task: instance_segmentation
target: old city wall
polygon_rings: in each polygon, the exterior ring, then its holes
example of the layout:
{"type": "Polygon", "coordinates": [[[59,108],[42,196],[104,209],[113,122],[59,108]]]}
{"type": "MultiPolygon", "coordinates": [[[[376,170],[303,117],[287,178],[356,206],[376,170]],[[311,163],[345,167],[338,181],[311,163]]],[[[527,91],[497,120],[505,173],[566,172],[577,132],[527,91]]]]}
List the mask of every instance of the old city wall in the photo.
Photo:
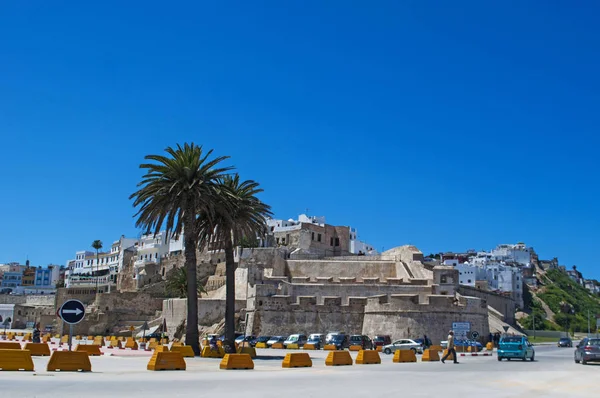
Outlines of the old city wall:
{"type": "Polygon", "coordinates": [[[289,271],[291,277],[307,277],[315,279],[319,277],[334,277],[332,278],[347,277],[356,278],[360,279],[365,277],[392,278],[397,278],[395,262],[389,261],[342,261],[320,260],[288,260],[287,264],[289,271]]]}
{"type": "Polygon", "coordinates": [[[452,322],[471,322],[472,330],[476,330],[483,336],[487,336],[489,329],[487,306],[486,302],[477,298],[467,297],[461,297],[457,300],[451,296],[441,296],[433,295],[429,297],[427,302],[420,301],[418,295],[391,295],[373,298],[369,298],[365,307],[364,326],[362,332],[367,335],[390,334],[394,339],[401,338],[416,338],[426,334],[436,344],[446,339],[448,332],[452,327],[452,322]]]}
{"type": "Polygon", "coordinates": [[[393,281],[392,283],[386,284],[353,283],[345,284],[338,283],[312,284],[299,284],[295,283],[291,284],[283,282],[280,285],[280,294],[294,297],[305,296],[316,296],[319,304],[323,303],[323,297],[328,296],[336,296],[341,297],[343,305],[347,305],[350,297],[368,297],[387,294],[416,294],[424,297],[433,294],[433,286],[410,284],[401,284],[402,281],[393,281]]]}
{"type": "MultiPolygon", "coordinates": [[[[167,330],[170,337],[172,337],[177,329],[187,318],[187,299],[167,299],[162,301],[162,315],[167,325],[167,330]]],[[[221,299],[204,299],[198,299],[198,313],[199,325],[204,326],[211,326],[222,321],[225,315],[225,300],[221,299]]],[[[236,312],[244,308],[246,300],[236,300],[236,312]]]]}
{"type": "Polygon", "coordinates": [[[515,325],[515,319],[514,315],[516,310],[516,301],[510,297],[504,296],[493,292],[485,291],[472,287],[462,285],[458,287],[458,292],[463,295],[468,296],[477,297],[486,301],[489,306],[500,312],[504,316],[503,321],[509,324],[515,325]]]}
{"type": "Polygon", "coordinates": [[[32,306],[54,306],[56,297],[56,295],[0,295],[0,304],[22,304],[32,306]]]}
{"type": "Polygon", "coordinates": [[[317,304],[317,297],[299,297],[294,302],[290,296],[272,296],[257,299],[256,309],[249,313],[249,323],[248,332],[257,335],[288,335],[296,333],[326,333],[330,331],[343,331],[350,334],[361,333],[363,328],[364,308],[367,298],[350,298],[349,305],[342,305],[341,297],[325,297],[322,304],[317,304]]]}

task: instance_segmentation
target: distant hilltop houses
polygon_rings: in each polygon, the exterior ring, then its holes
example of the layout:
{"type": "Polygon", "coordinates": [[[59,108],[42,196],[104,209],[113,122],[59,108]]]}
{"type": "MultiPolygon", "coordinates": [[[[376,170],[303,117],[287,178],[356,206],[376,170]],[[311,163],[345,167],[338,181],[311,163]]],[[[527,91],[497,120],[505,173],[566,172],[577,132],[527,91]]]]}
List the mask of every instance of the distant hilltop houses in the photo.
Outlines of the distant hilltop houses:
{"type": "MultiPolygon", "coordinates": [[[[16,263],[0,264],[0,293],[25,294],[54,294],[58,286],[85,292],[136,291],[146,285],[166,279],[171,269],[183,266],[184,234],[176,237],[163,231],[156,234],[144,234],[136,238],[120,237],[97,253],[91,250],[80,250],[63,266],[33,267],[16,263]]],[[[566,273],[575,281],[593,294],[600,294],[600,285],[597,281],[585,279],[575,266],[570,270],[559,264],[558,259],[540,260],[533,248],[520,241],[515,244],[501,244],[489,251],[442,252],[425,257],[424,262],[454,267],[458,272],[460,285],[493,292],[511,297],[519,307],[523,307],[523,285],[537,286],[536,269],[545,270],[557,269],[566,273]]],[[[344,258],[363,256],[375,259],[381,255],[374,246],[360,239],[356,228],[349,226],[338,226],[327,223],[325,217],[301,214],[295,219],[284,219],[270,218],[266,220],[267,230],[266,236],[244,241],[242,247],[279,248],[289,260],[317,260],[327,258],[344,258]]],[[[206,262],[212,266],[225,260],[218,247],[213,246],[198,255],[199,263],[206,262]]],[[[223,284],[222,278],[216,276],[209,283],[223,284]]],[[[238,250],[236,260],[242,252],[238,250]]]]}

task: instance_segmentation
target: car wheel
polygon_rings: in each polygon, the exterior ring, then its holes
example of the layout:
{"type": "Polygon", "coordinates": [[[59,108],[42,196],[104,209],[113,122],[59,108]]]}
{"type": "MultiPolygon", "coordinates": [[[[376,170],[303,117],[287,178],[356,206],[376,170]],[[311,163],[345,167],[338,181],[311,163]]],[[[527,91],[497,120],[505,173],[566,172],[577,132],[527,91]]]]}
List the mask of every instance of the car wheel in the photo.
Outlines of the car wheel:
{"type": "Polygon", "coordinates": [[[532,362],[535,360],[535,355],[534,353],[530,359],[532,362]]]}
{"type": "Polygon", "coordinates": [[[384,351],[385,354],[389,355],[391,354],[391,350],[388,348],[387,347],[384,351]]]}
{"type": "Polygon", "coordinates": [[[507,361],[511,361],[511,358],[507,358],[507,361]]]}
{"type": "Polygon", "coordinates": [[[502,361],[502,357],[499,356],[497,357],[498,361],[502,361]]]}
{"type": "Polygon", "coordinates": [[[579,365],[580,361],[576,359],[574,360],[577,365],[578,363],[579,365]]]}
{"type": "Polygon", "coordinates": [[[581,362],[582,365],[587,365],[587,361],[586,361],[582,359],[581,362]]]}
{"type": "Polygon", "coordinates": [[[417,350],[415,348],[411,348],[411,352],[412,350],[414,354],[415,352],[415,356],[417,354],[417,350]]]}

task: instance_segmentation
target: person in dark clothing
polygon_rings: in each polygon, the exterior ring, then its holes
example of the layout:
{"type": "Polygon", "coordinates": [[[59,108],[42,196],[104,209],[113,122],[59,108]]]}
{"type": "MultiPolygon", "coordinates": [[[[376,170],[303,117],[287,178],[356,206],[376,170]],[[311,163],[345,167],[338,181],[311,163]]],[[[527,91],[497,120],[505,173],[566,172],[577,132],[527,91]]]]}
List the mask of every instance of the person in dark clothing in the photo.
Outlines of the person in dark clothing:
{"type": "Polygon", "coordinates": [[[41,341],[40,337],[41,333],[39,328],[40,326],[38,322],[36,325],[35,323],[34,329],[32,335],[32,342],[35,343],[40,343],[41,341]]]}
{"type": "Polygon", "coordinates": [[[447,352],[446,354],[441,360],[442,363],[445,363],[445,360],[451,355],[452,355],[454,362],[454,364],[458,364],[456,350],[455,352],[454,343],[454,332],[450,329],[449,334],[447,340],[447,352]]]}
{"type": "Polygon", "coordinates": [[[423,343],[424,349],[428,349],[432,344],[431,340],[425,335],[424,334],[423,343]]]}

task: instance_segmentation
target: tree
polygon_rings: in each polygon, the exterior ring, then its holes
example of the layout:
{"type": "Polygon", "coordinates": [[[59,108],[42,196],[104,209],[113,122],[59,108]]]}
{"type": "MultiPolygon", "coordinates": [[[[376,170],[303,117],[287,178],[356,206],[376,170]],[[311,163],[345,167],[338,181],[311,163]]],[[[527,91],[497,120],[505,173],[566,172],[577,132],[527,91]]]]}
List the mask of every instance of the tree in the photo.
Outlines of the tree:
{"type": "Polygon", "coordinates": [[[240,242],[264,236],[267,230],[266,217],[271,215],[270,206],[262,202],[256,195],[262,192],[258,183],[250,180],[241,182],[238,174],[225,176],[219,180],[219,196],[223,201],[220,205],[214,208],[215,212],[212,218],[201,214],[200,240],[202,246],[210,246],[224,249],[226,264],[226,298],[225,335],[226,345],[229,351],[234,350],[235,326],[235,270],[234,247],[240,244],[240,242]]]}
{"type": "Polygon", "coordinates": [[[213,150],[204,153],[201,146],[186,143],[182,146],[168,147],[165,151],[170,156],[148,155],[144,158],[154,162],[141,164],[140,168],[147,171],[138,185],[139,189],[129,197],[134,200],[133,206],[138,208],[136,226],[144,228],[148,232],[158,233],[165,224],[166,236],[178,238],[180,234],[184,233],[184,244],[185,266],[187,278],[187,298],[186,343],[193,348],[195,355],[200,355],[198,323],[198,295],[196,269],[196,253],[199,237],[199,213],[211,218],[214,213],[213,207],[220,202],[218,195],[218,182],[230,171],[232,167],[221,167],[222,162],[229,157],[217,157],[210,159],[213,150]]]}
{"type": "Polygon", "coordinates": [[[99,259],[99,251],[103,246],[102,241],[98,240],[94,240],[91,246],[93,248],[96,250],[96,294],[98,294],[98,289],[99,259]]]}
{"type": "MultiPolygon", "coordinates": [[[[167,274],[165,289],[167,294],[172,297],[183,298],[187,298],[188,290],[187,292],[188,284],[187,273],[185,268],[174,268],[167,274]]],[[[197,291],[199,295],[206,292],[203,286],[207,278],[203,279],[199,278],[197,280],[197,291]]]]}

